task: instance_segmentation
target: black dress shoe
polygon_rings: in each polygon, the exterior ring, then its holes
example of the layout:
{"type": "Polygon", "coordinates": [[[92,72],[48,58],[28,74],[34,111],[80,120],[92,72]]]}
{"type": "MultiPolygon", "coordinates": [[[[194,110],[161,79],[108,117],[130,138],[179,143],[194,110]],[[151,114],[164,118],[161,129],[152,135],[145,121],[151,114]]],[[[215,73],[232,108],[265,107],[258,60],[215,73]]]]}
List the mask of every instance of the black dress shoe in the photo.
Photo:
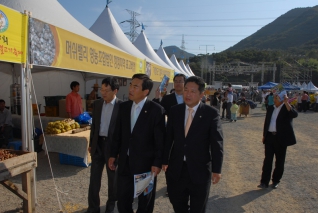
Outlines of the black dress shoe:
{"type": "Polygon", "coordinates": [[[277,189],[279,184],[280,183],[274,182],[272,184],[272,188],[275,189],[277,189]]]}
{"type": "Polygon", "coordinates": [[[268,188],[268,184],[262,183],[256,187],[261,188],[263,189],[268,188]]]}

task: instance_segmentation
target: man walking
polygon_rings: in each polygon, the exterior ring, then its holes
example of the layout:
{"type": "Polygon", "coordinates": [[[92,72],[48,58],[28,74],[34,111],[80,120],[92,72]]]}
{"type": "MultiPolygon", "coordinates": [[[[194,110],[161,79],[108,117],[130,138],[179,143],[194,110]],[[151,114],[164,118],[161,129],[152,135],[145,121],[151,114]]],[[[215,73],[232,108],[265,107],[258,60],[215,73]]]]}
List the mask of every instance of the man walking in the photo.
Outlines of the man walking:
{"type": "Polygon", "coordinates": [[[201,77],[193,76],[188,78],[185,82],[184,95],[184,104],[177,105],[171,108],[167,126],[167,136],[163,160],[163,170],[166,171],[168,191],[170,200],[176,213],[181,213],[188,212],[188,201],[190,198],[190,213],[202,213],[206,212],[206,205],[209,194],[212,179],[213,184],[218,183],[221,177],[221,171],[223,159],[223,134],[220,120],[218,110],[210,106],[200,102],[204,92],[205,83],[201,77]]]}
{"type": "Polygon", "coordinates": [[[156,92],[156,96],[154,100],[153,98],[153,101],[160,104],[165,110],[165,113],[168,117],[170,109],[170,108],[175,105],[183,103],[183,99],[184,83],[186,79],[185,75],[183,74],[176,74],[173,79],[175,92],[164,96],[161,101],[161,103],[159,100],[159,96],[160,92],[156,92]]]}
{"type": "MultiPolygon", "coordinates": [[[[132,206],[134,196],[134,175],[150,172],[158,175],[161,170],[163,149],[165,134],[164,109],[158,104],[146,98],[151,91],[153,84],[152,80],[145,74],[135,74],[132,78],[129,89],[129,101],[122,103],[119,109],[115,132],[115,139],[112,144],[111,157],[107,165],[113,170],[115,170],[114,160],[119,154],[118,169],[118,211],[121,213],[133,213],[132,206]]],[[[146,195],[143,193],[138,196],[138,208],[137,212],[146,213],[152,213],[154,206],[156,188],[156,179],[155,177],[152,191],[146,195]]]]}
{"type": "Polygon", "coordinates": [[[283,90],[282,94],[274,94],[274,106],[269,106],[266,114],[263,133],[263,138],[262,140],[265,145],[265,158],[263,163],[261,180],[260,183],[259,188],[268,188],[271,176],[273,160],[274,154],[276,159],[275,166],[272,176],[272,188],[276,189],[283,175],[284,170],[284,166],[287,148],[289,146],[296,144],[296,140],[292,124],[293,118],[296,118],[298,115],[297,111],[288,103],[288,98],[285,92],[283,90]]]}
{"type": "Polygon", "coordinates": [[[110,154],[111,143],[113,140],[113,135],[118,113],[119,105],[122,101],[117,98],[116,95],[119,89],[119,84],[117,78],[113,77],[107,77],[102,82],[101,92],[102,98],[94,102],[93,111],[89,148],[92,158],[90,182],[89,188],[88,199],[89,206],[87,212],[88,213],[100,213],[100,199],[99,195],[103,170],[105,165],[108,179],[108,200],[106,204],[106,213],[110,213],[114,212],[115,203],[117,199],[116,192],[116,182],[115,171],[109,169],[107,164],[110,154]]]}

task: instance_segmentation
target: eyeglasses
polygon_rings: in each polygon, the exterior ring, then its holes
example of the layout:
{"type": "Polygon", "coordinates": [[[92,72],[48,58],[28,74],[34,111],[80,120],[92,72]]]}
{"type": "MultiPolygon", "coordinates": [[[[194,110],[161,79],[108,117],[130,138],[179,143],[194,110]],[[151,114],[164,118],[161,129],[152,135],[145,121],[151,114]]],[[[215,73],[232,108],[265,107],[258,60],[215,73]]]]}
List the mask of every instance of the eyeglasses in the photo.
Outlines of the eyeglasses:
{"type": "Polygon", "coordinates": [[[100,89],[100,92],[105,93],[111,92],[113,90],[110,90],[100,89]]]}
{"type": "Polygon", "coordinates": [[[180,84],[184,83],[184,81],[174,81],[175,84],[180,84]]]}

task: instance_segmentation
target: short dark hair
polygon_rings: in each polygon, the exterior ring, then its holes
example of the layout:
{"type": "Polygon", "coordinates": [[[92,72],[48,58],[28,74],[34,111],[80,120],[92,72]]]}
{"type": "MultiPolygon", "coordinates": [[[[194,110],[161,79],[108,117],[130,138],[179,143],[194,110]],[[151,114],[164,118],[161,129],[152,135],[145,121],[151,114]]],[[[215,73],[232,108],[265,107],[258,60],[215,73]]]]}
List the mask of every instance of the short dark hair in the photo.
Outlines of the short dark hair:
{"type": "Polygon", "coordinates": [[[74,81],[72,82],[71,82],[70,86],[71,90],[74,90],[72,89],[78,85],[80,85],[79,82],[75,81],[74,81]]]}
{"type": "Polygon", "coordinates": [[[117,90],[115,89],[119,90],[119,83],[118,78],[114,77],[107,77],[102,80],[102,84],[106,84],[104,85],[107,86],[109,85],[110,86],[112,91],[117,90]]]}
{"type": "Polygon", "coordinates": [[[236,104],[236,102],[237,101],[233,100],[233,104],[236,104]]]}
{"type": "Polygon", "coordinates": [[[153,87],[153,82],[149,77],[149,76],[145,74],[139,73],[140,74],[135,74],[132,76],[132,80],[136,78],[141,80],[143,81],[142,86],[142,91],[146,90],[148,89],[149,91],[147,95],[148,96],[151,91],[153,87]]]}
{"type": "Polygon", "coordinates": [[[185,87],[187,83],[192,82],[193,82],[199,86],[199,88],[198,88],[201,94],[203,92],[205,88],[205,84],[204,80],[200,77],[196,76],[192,76],[188,78],[187,78],[185,82],[185,87]]]}
{"type": "Polygon", "coordinates": [[[184,75],[185,74],[179,73],[175,75],[173,79],[173,81],[174,81],[176,77],[183,77],[184,81],[186,81],[186,76],[184,75]]]}
{"type": "Polygon", "coordinates": [[[228,83],[228,87],[231,87],[232,86],[231,83],[228,83]]]}
{"type": "Polygon", "coordinates": [[[5,101],[2,99],[0,99],[0,103],[4,103],[5,105],[5,101]]]}

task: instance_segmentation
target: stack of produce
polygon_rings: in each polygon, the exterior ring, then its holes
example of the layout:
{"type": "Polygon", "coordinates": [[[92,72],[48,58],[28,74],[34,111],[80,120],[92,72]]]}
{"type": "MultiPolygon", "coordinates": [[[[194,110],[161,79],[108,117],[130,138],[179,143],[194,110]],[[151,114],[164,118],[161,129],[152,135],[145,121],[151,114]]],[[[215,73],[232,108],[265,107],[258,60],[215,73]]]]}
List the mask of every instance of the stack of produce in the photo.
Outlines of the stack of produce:
{"type": "Polygon", "coordinates": [[[17,154],[13,153],[8,150],[0,149],[0,161],[3,161],[10,158],[18,156],[17,154]]]}
{"type": "Polygon", "coordinates": [[[64,119],[66,120],[51,122],[49,122],[47,127],[46,128],[45,132],[48,134],[57,134],[62,133],[75,129],[80,128],[80,125],[72,119],[64,119]]]}

